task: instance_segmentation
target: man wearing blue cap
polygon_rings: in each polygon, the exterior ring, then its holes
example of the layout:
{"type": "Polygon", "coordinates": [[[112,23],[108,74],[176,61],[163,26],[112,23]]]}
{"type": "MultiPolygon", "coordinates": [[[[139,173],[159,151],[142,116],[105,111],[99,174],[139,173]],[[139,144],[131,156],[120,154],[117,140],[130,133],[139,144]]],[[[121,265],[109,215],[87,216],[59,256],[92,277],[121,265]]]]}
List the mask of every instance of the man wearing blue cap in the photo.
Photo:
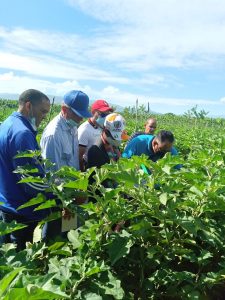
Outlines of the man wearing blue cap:
{"type": "MultiPolygon", "coordinates": [[[[54,164],[52,168],[55,171],[64,166],[68,166],[73,167],[78,170],[80,169],[79,162],[79,148],[77,128],[80,122],[85,118],[92,117],[91,113],[88,111],[89,101],[89,97],[81,91],[73,90],[64,95],[60,114],[55,117],[46,127],[42,135],[40,143],[43,157],[48,159],[54,164]]],[[[43,231],[43,235],[49,239],[49,237],[53,238],[58,235],[61,235],[61,231],[64,226],[66,219],[70,219],[71,215],[67,209],[62,212],[64,216],[61,223],[60,219],[47,223],[43,231]]],[[[83,199],[76,199],[76,203],[79,204],[79,201],[83,201],[83,199]]],[[[75,219],[70,222],[72,223],[76,223],[75,219]]],[[[66,236],[62,234],[63,237],[66,236]]]]}
{"type": "Polygon", "coordinates": [[[81,121],[85,118],[91,117],[91,114],[88,110],[89,102],[89,98],[86,94],[80,91],[73,90],[65,94],[60,114],[55,117],[47,126],[44,131],[40,143],[43,157],[49,159],[54,165],[53,169],[56,170],[60,169],[63,166],[70,166],[75,168],[78,170],[80,169],[79,162],[79,147],[78,140],[77,127],[81,121]]]}

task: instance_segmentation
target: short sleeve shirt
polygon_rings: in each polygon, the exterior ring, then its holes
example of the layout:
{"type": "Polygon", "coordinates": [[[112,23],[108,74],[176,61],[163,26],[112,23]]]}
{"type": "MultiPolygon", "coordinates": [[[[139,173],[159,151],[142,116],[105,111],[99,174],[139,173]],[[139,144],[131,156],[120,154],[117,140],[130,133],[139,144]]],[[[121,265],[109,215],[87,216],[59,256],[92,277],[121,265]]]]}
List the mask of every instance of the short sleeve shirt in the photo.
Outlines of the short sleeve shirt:
{"type": "Polygon", "coordinates": [[[44,131],[42,135],[40,143],[42,152],[42,156],[49,159],[55,165],[54,169],[57,170],[64,166],[68,166],[73,167],[79,171],[78,139],[77,132],[77,127],[72,128],[67,124],[65,119],[60,114],[54,118],[47,126],[44,131]]]}
{"type": "Polygon", "coordinates": [[[87,120],[86,122],[85,122],[79,126],[78,131],[78,137],[79,145],[82,146],[86,147],[86,150],[84,156],[84,160],[87,161],[87,154],[90,147],[96,143],[99,139],[101,135],[102,131],[102,129],[98,127],[96,128],[91,125],[87,120]]]}

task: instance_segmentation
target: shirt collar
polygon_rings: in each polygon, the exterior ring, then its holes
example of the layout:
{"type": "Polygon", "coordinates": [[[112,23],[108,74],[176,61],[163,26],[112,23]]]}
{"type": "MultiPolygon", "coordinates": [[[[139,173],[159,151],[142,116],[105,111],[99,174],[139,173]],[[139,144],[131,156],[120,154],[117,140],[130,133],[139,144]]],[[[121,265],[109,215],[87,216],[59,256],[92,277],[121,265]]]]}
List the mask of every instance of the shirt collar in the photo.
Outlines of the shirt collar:
{"type": "Polygon", "coordinates": [[[66,122],[66,119],[63,117],[61,113],[59,115],[60,123],[62,130],[67,131],[71,131],[69,132],[73,131],[76,132],[77,128],[73,127],[75,128],[71,128],[66,122]]]}
{"type": "Polygon", "coordinates": [[[30,129],[35,136],[37,135],[37,131],[34,130],[28,118],[26,117],[21,113],[17,111],[18,112],[13,112],[12,115],[13,116],[22,120],[25,125],[30,129]]]}

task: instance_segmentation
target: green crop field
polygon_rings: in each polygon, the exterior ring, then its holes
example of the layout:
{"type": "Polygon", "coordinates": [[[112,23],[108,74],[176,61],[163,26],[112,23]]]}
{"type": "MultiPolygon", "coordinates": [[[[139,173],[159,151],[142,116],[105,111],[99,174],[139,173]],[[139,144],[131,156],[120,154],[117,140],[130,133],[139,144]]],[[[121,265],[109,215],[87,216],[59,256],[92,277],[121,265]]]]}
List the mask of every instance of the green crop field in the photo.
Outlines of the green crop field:
{"type": "MultiPolygon", "coordinates": [[[[210,119],[196,108],[182,116],[172,114],[156,115],[158,126],[157,130],[163,129],[170,130],[174,133],[176,141],[175,145],[179,152],[179,157],[172,157],[168,154],[156,163],[147,160],[147,157],[134,157],[128,160],[121,158],[118,163],[112,163],[96,170],[96,181],[92,186],[88,186],[88,178],[93,170],[81,173],[65,166],[55,174],[50,174],[42,181],[48,184],[63,205],[77,211],[77,207],[72,204],[72,195],[82,193],[96,198],[96,203],[91,202],[82,206],[87,219],[81,228],[68,232],[68,241],[58,240],[47,245],[41,242],[29,244],[25,250],[17,252],[12,244],[3,245],[0,249],[0,299],[8,300],[39,299],[87,299],[92,300],[109,299],[198,299],[207,300],[224,299],[225,283],[225,119],[210,119]],[[101,183],[106,179],[116,180],[117,188],[104,188],[101,183]],[[153,172],[149,177],[140,167],[143,163],[153,172]],[[122,223],[120,232],[116,232],[111,229],[118,223],[122,223]],[[179,171],[173,168],[178,164],[184,165],[179,171]],[[60,178],[61,185],[56,184],[54,178],[60,178]]],[[[123,114],[126,120],[128,133],[143,129],[144,122],[150,115],[140,106],[137,116],[132,109],[126,108],[123,114]]],[[[16,102],[1,100],[0,122],[4,120],[17,106],[16,102]]],[[[11,224],[7,227],[0,223],[0,234],[19,228],[20,225],[11,224]]],[[[50,203],[40,197],[35,201],[44,208],[54,205],[54,200],[50,203]]],[[[60,106],[54,106],[51,117],[59,112],[60,106]]],[[[40,130],[40,133],[50,119],[47,118],[40,130]]]]}

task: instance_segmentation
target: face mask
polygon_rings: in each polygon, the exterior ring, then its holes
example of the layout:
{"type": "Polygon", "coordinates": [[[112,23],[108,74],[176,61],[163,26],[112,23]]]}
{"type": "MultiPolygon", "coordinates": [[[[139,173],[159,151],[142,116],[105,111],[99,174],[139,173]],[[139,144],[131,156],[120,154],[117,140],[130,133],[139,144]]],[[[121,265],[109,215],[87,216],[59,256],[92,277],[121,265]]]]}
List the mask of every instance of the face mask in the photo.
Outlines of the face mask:
{"type": "Polygon", "coordinates": [[[96,121],[96,122],[102,129],[104,126],[105,117],[98,117],[96,121]]]}
{"type": "Polygon", "coordinates": [[[67,119],[66,122],[69,126],[73,128],[74,127],[78,127],[79,123],[78,123],[75,121],[71,119],[67,119]]]}
{"type": "Polygon", "coordinates": [[[32,127],[34,131],[37,131],[36,120],[35,116],[34,118],[33,116],[31,119],[30,117],[30,122],[32,127]]]}
{"type": "Polygon", "coordinates": [[[106,137],[107,142],[111,145],[117,147],[121,144],[121,141],[112,139],[111,137],[106,137]]]}
{"type": "Polygon", "coordinates": [[[31,116],[29,118],[30,123],[34,131],[37,131],[36,120],[36,119],[33,115],[33,111],[31,107],[31,116]]]}

